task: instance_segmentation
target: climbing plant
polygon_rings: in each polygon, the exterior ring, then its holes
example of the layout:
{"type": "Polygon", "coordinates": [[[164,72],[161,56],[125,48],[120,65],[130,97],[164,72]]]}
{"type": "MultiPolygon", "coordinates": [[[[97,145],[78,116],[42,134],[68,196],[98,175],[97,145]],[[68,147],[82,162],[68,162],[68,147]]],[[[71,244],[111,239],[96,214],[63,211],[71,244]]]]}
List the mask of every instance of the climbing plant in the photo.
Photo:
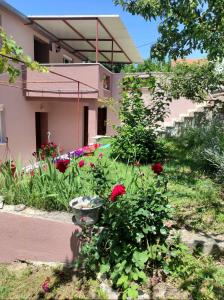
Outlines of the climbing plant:
{"type": "Polygon", "coordinates": [[[19,46],[17,44],[13,38],[8,36],[4,30],[0,26],[0,74],[5,73],[7,73],[9,77],[9,82],[11,83],[15,82],[16,78],[20,75],[21,71],[21,65],[24,65],[32,70],[35,70],[43,72],[47,72],[47,68],[42,66],[38,63],[32,60],[29,56],[24,53],[23,49],[19,46]]]}
{"type": "Polygon", "coordinates": [[[178,99],[181,97],[185,97],[192,100],[196,102],[202,102],[207,98],[211,98],[212,93],[222,88],[224,81],[224,74],[223,70],[218,67],[218,65],[213,62],[203,61],[205,62],[191,64],[183,63],[179,63],[172,69],[172,73],[170,75],[171,80],[169,85],[170,95],[176,99],[178,99]]]}

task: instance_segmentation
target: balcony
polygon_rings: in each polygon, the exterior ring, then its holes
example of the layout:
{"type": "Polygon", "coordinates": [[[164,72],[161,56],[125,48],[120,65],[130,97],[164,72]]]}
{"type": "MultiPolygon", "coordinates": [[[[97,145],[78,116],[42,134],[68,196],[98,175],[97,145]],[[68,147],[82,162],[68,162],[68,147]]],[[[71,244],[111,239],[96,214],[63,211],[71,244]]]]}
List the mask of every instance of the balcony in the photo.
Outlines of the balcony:
{"type": "Polygon", "coordinates": [[[44,73],[33,71],[27,69],[24,89],[27,100],[39,100],[60,99],[76,99],[80,98],[85,99],[89,99],[108,98],[112,96],[112,91],[111,93],[112,86],[113,74],[99,63],[72,63],[70,64],[50,64],[44,65],[49,69],[48,73],[44,73]]]}

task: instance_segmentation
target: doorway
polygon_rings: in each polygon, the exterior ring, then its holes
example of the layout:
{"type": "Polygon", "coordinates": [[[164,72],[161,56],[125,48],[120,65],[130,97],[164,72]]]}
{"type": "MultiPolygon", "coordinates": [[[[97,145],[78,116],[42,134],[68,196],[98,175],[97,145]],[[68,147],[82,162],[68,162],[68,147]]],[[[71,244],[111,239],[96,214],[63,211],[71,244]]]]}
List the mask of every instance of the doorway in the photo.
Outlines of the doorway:
{"type": "Polygon", "coordinates": [[[99,107],[98,110],[98,116],[97,133],[99,135],[106,135],[107,123],[107,107],[99,107]]]}
{"type": "Polygon", "coordinates": [[[84,146],[88,145],[88,131],[89,115],[89,108],[88,106],[84,106],[84,119],[83,136],[84,146]]]}
{"type": "Polygon", "coordinates": [[[35,38],[34,41],[34,60],[40,63],[49,63],[49,44],[44,42],[40,40],[35,38]]]}
{"type": "Polygon", "coordinates": [[[48,113],[44,112],[36,112],[35,114],[36,132],[36,149],[38,149],[40,148],[42,144],[46,143],[48,138],[47,136],[48,128],[48,113]]]}

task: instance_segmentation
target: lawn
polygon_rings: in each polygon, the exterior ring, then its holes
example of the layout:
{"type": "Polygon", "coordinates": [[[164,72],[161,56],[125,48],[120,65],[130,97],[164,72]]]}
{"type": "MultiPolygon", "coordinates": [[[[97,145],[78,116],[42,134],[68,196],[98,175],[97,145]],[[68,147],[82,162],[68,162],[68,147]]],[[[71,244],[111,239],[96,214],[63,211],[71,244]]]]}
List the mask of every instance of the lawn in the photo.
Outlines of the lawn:
{"type": "MultiPolygon", "coordinates": [[[[46,173],[36,175],[35,181],[30,180],[30,175],[26,176],[22,175],[16,180],[9,178],[4,180],[1,176],[1,190],[8,204],[17,204],[22,203],[39,209],[56,210],[69,210],[68,202],[74,197],[79,195],[92,193],[92,187],[90,181],[86,172],[82,177],[82,171],[90,168],[90,163],[97,163],[99,153],[103,153],[102,163],[109,172],[108,176],[111,186],[121,182],[126,188],[133,189],[133,173],[146,178],[150,184],[153,180],[154,175],[150,165],[137,166],[124,164],[116,160],[110,158],[110,148],[98,148],[93,157],[83,157],[86,165],[81,169],[76,167],[79,160],[73,161],[66,173],[62,174],[51,165],[46,173]],[[80,182],[77,183],[77,171],[81,173],[80,182]],[[82,187],[77,187],[78,184],[82,184],[82,187]]],[[[222,186],[199,172],[192,171],[190,167],[185,164],[174,159],[168,159],[164,165],[164,171],[168,180],[168,196],[170,203],[174,208],[174,218],[179,226],[186,226],[188,229],[201,230],[207,233],[215,233],[219,234],[224,233],[224,206],[222,186]]],[[[104,144],[110,143],[110,139],[104,139],[100,142],[104,144]]]]}
{"type": "MultiPolygon", "coordinates": [[[[224,202],[222,185],[216,183],[210,178],[199,172],[191,170],[189,166],[182,161],[180,161],[173,159],[168,159],[164,165],[166,174],[168,178],[168,193],[169,201],[174,208],[174,217],[179,226],[185,226],[190,229],[205,231],[207,233],[224,234],[224,202]]],[[[105,150],[98,150],[98,153],[103,152],[105,157],[111,162],[114,168],[113,175],[114,177],[121,178],[126,186],[129,186],[131,182],[133,169],[137,169],[139,167],[129,166],[127,168],[127,165],[110,159],[110,150],[109,148],[105,150]]],[[[144,165],[140,167],[150,182],[154,176],[150,165],[144,165]]],[[[108,142],[108,139],[100,141],[104,143],[108,142]]]]}

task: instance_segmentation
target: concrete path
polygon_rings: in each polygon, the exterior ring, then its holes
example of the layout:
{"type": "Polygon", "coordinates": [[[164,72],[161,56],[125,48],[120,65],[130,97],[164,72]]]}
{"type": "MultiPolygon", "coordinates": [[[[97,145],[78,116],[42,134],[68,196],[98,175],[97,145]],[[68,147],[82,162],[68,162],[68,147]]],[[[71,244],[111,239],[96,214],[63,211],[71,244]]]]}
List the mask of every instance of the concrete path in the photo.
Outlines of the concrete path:
{"type": "Polygon", "coordinates": [[[26,260],[48,262],[72,262],[77,255],[79,246],[76,234],[80,228],[72,223],[65,223],[60,221],[37,218],[5,212],[0,212],[0,262],[11,262],[17,260],[26,260]]]}

